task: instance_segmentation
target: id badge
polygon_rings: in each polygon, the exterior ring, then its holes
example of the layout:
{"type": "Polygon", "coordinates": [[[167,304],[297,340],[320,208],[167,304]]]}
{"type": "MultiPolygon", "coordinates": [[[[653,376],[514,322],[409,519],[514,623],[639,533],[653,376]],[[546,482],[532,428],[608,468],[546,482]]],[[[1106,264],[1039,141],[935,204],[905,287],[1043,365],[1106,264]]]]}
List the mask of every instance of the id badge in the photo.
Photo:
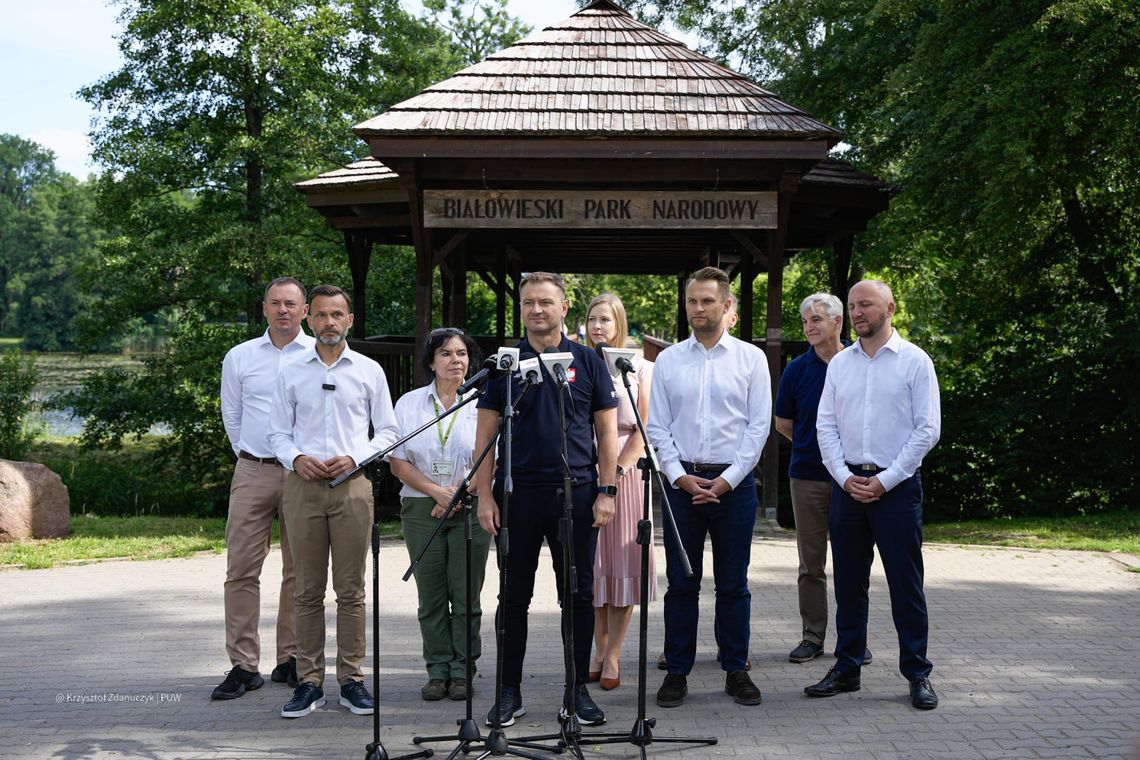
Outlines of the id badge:
{"type": "Polygon", "coordinates": [[[450,460],[434,460],[431,465],[431,472],[434,477],[443,478],[453,478],[455,469],[454,462],[450,460]]]}

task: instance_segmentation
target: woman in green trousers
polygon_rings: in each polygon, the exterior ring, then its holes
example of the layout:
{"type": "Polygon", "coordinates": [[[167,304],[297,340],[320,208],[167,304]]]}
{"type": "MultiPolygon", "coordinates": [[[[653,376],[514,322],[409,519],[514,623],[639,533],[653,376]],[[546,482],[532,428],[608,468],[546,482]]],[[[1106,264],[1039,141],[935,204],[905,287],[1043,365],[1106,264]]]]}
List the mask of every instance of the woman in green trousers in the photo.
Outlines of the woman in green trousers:
{"type": "MultiPolygon", "coordinates": [[[[468,611],[465,606],[465,544],[462,511],[454,511],[415,570],[418,599],[418,615],[428,680],[420,691],[424,700],[464,700],[471,686],[465,660],[465,633],[468,611]]],[[[401,493],[401,518],[406,546],[411,558],[417,556],[437,526],[456,489],[473,462],[477,411],[474,402],[440,421],[393,451],[388,458],[393,473],[404,483],[401,493]]],[[[473,340],[459,328],[440,328],[430,333],[422,362],[433,381],[400,397],[394,409],[403,436],[460,402],[457,392],[479,350],[473,340]]],[[[472,596],[470,613],[473,635],[471,646],[471,677],[481,650],[480,630],[481,614],[480,600],[491,537],[472,519],[472,596]]]]}

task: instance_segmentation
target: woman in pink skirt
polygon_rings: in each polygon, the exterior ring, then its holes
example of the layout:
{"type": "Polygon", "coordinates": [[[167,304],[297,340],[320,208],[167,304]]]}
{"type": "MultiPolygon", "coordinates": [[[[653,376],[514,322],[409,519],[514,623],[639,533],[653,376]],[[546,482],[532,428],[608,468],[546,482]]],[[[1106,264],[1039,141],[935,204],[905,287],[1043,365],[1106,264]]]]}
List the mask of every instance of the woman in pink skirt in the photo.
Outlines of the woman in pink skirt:
{"type": "MultiPolygon", "coordinates": [[[[636,542],[637,525],[643,514],[643,483],[636,463],[645,452],[631,402],[619,377],[614,382],[619,395],[618,420],[619,444],[617,494],[614,519],[599,530],[594,569],[595,639],[594,658],[589,675],[589,681],[600,681],[601,689],[610,690],[620,685],[620,654],[634,606],[640,603],[641,573],[641,548],[636,542]]],[[[602,343],[623,348],[629,333],[625,307],[616,295],[605,293],[595,298],[588,307],[586,328],[588,345],[593,348],[602,343]]],[[[637,373],[629,379],[643,422],[647,417],[653,363],[635,357],[633,363],[637,373]]],[[[655,600],[657,591],[654,557],[651,550],[649,557],[649,601],[655,600]]]]}

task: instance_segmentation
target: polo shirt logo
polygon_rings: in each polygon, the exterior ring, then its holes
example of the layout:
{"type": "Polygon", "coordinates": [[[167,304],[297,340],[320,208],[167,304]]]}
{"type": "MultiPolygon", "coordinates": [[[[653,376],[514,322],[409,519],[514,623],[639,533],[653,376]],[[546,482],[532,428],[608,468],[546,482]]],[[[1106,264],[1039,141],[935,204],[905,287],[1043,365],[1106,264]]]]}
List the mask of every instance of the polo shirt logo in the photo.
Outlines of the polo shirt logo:
{"type": "Polygon", "coordinates": [[[570,383],[576,383],[576,369],[572,367],[568,367],[566,371],[567,377],[567,381],[570,383]]]}

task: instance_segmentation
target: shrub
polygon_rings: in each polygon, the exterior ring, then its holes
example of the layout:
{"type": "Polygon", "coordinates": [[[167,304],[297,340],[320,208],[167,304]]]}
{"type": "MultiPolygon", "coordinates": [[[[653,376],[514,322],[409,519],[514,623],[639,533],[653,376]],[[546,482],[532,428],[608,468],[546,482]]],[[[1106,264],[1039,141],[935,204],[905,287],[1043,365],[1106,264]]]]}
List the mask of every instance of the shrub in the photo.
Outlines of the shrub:
{"type": "Polygon", "coordinates": [[[0,458],[12,460],[22,460],[35,437],[34,431],[27,420],[34,407],[32,395],[38,379],[34,356],[28,355],[25,359],[18,350],[7,350],[0,359],[0,458]]]}

